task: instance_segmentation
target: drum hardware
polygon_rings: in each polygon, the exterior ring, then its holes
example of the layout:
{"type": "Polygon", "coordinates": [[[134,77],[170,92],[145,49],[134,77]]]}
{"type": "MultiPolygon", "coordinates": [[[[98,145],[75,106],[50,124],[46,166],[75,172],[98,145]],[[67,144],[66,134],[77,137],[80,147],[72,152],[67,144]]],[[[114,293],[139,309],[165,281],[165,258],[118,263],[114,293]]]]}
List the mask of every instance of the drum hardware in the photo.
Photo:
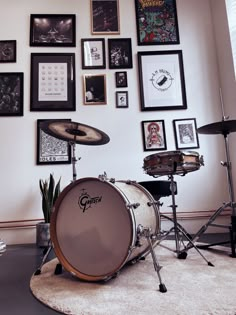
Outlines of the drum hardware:
{"type": "Polygon", "coordinates": [[[133,208],[131,209],[137,209],[140,205],[140,203],[134,203],[132,204],[127,204],[127,208],[129,209],[133,208]]]}
{"type": "Polygon", "coordinates": [[[0,257],[6,250],[6,245],[0,238],[0,257]]]}

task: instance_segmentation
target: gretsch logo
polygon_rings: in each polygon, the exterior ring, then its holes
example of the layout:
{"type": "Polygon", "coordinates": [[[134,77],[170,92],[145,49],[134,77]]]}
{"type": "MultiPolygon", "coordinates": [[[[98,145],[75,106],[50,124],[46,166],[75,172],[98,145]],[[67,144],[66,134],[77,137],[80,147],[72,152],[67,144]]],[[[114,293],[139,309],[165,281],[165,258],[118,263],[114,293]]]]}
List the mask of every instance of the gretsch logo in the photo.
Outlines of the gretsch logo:
{"type": "Polygon", "coordinates": [[[78,202],[79,206],[83,211],[84,212],[88,209],[92,207],[92,205],[94,205],[102,201],[102,196],[91,197],[84,189],[80,197],[78,202]]]}

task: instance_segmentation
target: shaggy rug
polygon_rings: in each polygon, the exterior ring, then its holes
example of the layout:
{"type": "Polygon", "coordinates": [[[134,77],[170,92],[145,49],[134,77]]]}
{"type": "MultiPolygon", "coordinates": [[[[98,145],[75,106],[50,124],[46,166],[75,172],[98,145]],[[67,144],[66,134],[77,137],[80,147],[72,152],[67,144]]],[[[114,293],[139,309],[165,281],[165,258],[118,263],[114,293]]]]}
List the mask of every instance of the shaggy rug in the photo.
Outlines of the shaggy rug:
{"type": "Polygon", "coordinates": [[[30,281],[30,288],[34,296],[40,301],[51,308],[64,314],[83,315],[122,315],[126,314],[133,315],[190,315],[236,315],[236,259],[231,257],[219,247],[215,247],[210,250],[202,251],[207,260],[214,264],[214,267],[209,266],[193,247],[188,253],[186,260],[177,259],[175,253],[157,245],[155,250],[159,263],[163,267],[160,272],[162,280],[168,291],[162,294],[159,290],[159,280],[153,265],[152,256],[148,255],[145,260],[132,265],[125,266],[117,277],[106,282],[95,283],[82,281],[65,271],[58,275],[53,274],[58,260],[56,258],[43,265],[41,275],[33,275],[30,281]]]}

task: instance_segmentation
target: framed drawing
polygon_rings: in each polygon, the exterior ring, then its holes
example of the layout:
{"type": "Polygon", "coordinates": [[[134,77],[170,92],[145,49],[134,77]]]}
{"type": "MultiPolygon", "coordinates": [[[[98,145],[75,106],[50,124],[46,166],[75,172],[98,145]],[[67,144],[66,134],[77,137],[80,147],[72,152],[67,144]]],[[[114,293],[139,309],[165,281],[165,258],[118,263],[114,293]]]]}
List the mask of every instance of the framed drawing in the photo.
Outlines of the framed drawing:
{"type": "MultiPolygon", "coordinates": [[[[47,120],[37,120],[37,165],[60,164],[70,164],[71,162],[71,147],[68,141],[61,140],[50,135],[46,133],[42,130],[40,125],[43,122],[47,120]]],[[[71,119],[56,119],[56,121],[71,121],[71,119]]],[[[50,119],[51,122],[55,119],[50,119]]]]}
{"type": "Polygon", "coordinates": [[[119,72],[115,72],[116,88],[127,87],[128,87],[127,74],[127,72],[123,71],[119,72]]]}
{"type": "Polygon", "coordinates": [[[116,92],[116,107],[119,108],[128,108],[128,91],[120,91],[116,92]]]}
{"type": "Polygon", "coordinates": [[[83,80],[84,92],[83,90],[84,98],[84,104],[87,105],[103,105],[107,104],[106,87],[106,75],[104,74],[99,74],[95,75],[89,74],[87,74],[83,76],[83,80]]]}
{"type": "Polygon", "coordinates": [[[24,97],[23,92],[24,94],[24,74],[20,72],[12,73],[14,72],[4,72],[0,73],[0,116],[23,116],[23,111],[24,97]]]}
{"type": "Polygon", "coordinates": [[[32,14],[30,17],[30,46],[37,46],[68,47],[76,47],[76,16],[73,14],[32,14]]]}
{"type": "Polygon", "coordinates": [[[82,65],[82,69],[102,69],[106,68],[105,49],[105,39],[103,38],[98,38],[94,39],[81,39],[81,45],[82,65]]]}
{"type": "Polygon", "coordinates": [[[16,40],[0,40],[0,63],[9,62],[16,62],[16,40]]]}
{"type": "Polygon", "coordinates": [[[199,148],[199,141],[198,137],[196,119],[194,118],[187,118],[185,119],[179,119],[173,120],[174,133],[175,137],[176,147],[178,149],[188,149],[199,148]]]}
{"type": "Polygon", "coordinates": [[[166,150],[167,149],[166,140],[165,125],[164,120],[151,120],[149,121],[142,121],[142,129],[143,141],[144,151],[162,150],[166,150]]]}
{"type": "Polygon", "coordinates": [[[95,35],[96,34],[120,34],[120,24],[119,19],[120,21],[119,12],[119,0],[90,0],[91,14],[91,33],[95,35]]]}
{"type": "Polygon", "coordinates": [[[139,79],[140,85],[141,111],[157,110],[169,110],[186,109],[187,105],[185,85],[182,51],[178,50],[172,51],[152,51],[138,52],[139,79]]]}
{"type": "Polygon", "coordinates": [[[116,39],[112,38],[114,39],[108,39],[108,46],[109,64],[109,68],[112,69],[132,68],[133,67],[132,58],[132,51],[131,38],[120,38],[116,39]]]}
{"type": "Polygon", "coordinates": [[[75,53],[31,53],[31,80],[30,103],[30,111],[75,111],[75,53]]]}
{"type": "Polygon", "coordinates": [[[180,43],[179,36],[178,22],[177,15],[176,0],[151,1],[145,0],[135,0],[136,18],[137,33],[138,45],[164,45],[171,44],[171,45],[180,43]]]}

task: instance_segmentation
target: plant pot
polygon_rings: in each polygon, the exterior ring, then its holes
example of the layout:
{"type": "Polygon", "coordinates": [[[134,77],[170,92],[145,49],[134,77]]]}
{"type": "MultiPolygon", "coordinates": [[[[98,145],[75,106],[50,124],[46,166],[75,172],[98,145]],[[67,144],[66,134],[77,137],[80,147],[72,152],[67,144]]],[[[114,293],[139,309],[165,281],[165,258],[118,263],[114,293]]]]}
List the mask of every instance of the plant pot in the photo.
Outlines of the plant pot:
{"type": "Polygon", "coordinates": [[[50,238],[50,223],[46,223],[42,222],[36,225],[36,245],[39,247],[47,247],[49,246],[50,238]]]}

